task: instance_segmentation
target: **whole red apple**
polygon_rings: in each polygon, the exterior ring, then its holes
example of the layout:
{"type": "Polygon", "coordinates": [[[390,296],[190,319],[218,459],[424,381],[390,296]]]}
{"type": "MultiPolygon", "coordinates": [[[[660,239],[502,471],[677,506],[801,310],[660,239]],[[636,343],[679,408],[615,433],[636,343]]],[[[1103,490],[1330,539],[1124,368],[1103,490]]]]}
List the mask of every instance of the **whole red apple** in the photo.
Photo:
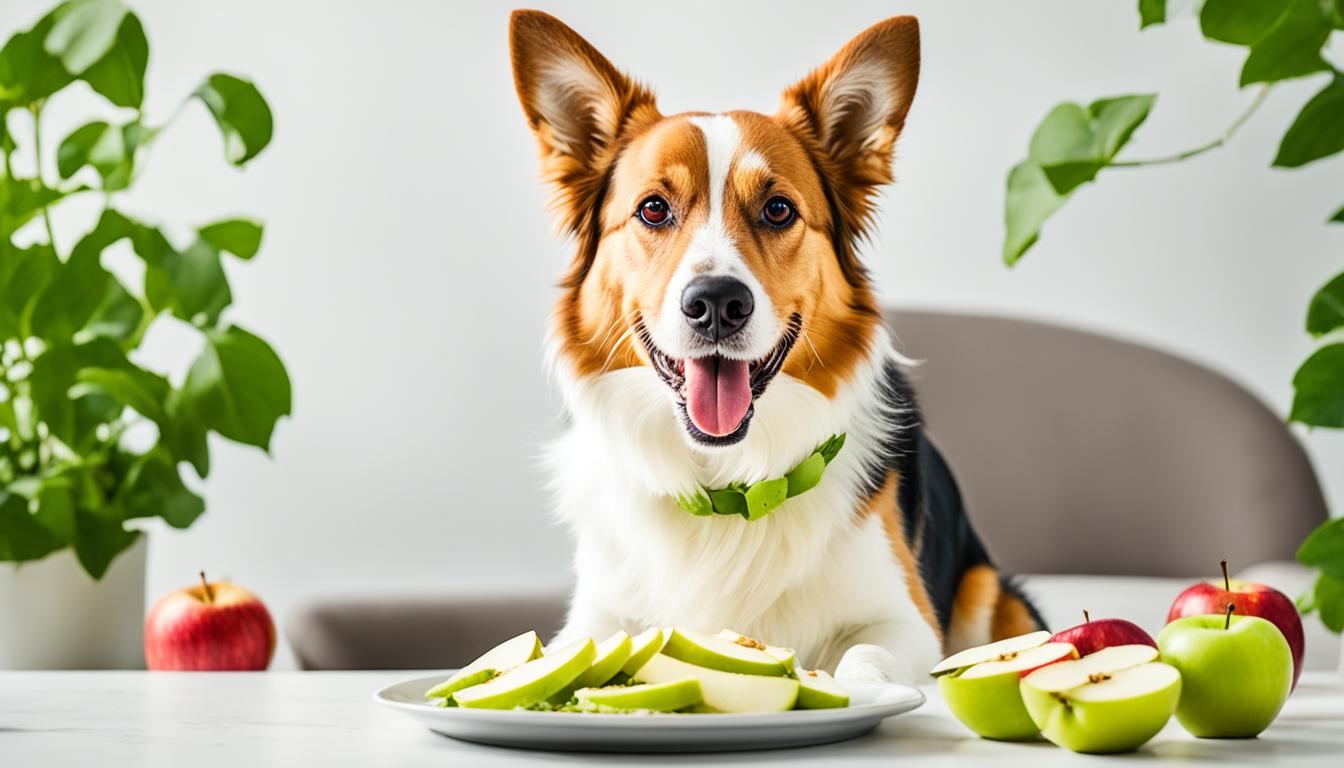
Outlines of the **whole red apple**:
{"type": "Polygon", "coordinates": [[[266,669],[272,657],[276,641],[275,625],[264,604],[251,592],[229,582],[208,583],[203,572],[200,585],[178,590],[166,595],[152,608],[146,620],[144,638],[146,663],[150,670],[211,671],[258,671],[266,669]]]}
{"type": "Polygon", "coordinates": [[[1084,614],[1084,623],[1059,632],[1050,638],[1049,642],[1062,642],[1074,644],[1080,656],[1086,656],[1106,647],[1122,645],[1142,644],[1156,648],[1157,644],[1151,636],[1139,626],[1127,620],[1115,618],[1107,618],[1092,620],[1085,609],[1084,614]]]}
{"type": "Polygon", "coordinates": [[[1183,591],[1174,601],[1168,615],[1168,622],[1187,616],[1225,613],[1230,603],[1236,615],[1261,617],[1273,623],[1284,636],[1290,648],[1294,664],[1293,688],[1302,672],[1305,642],[1302,622],[1294,602],[1283,593],[1267,585],[1229,579],[1227,561],[1222,560],[1222,582],[1210,581],[1200,582],[1183,591]]]}

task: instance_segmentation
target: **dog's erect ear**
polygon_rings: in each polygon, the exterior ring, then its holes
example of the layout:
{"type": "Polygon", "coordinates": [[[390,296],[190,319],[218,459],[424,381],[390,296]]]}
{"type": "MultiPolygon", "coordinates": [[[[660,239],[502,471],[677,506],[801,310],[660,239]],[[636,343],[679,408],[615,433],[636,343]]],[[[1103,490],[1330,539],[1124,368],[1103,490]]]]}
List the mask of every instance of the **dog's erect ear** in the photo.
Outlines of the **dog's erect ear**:
{"type": "Polygon", "coordinates": [[[654,98],[647,89],[623,75],[589,43],[556,18],[539,11],[523,10],[513,12],[510,25],[511,55],[516,88],[526,116],[540,143],[543,174],[557,189],[557,206],[566,230],[579,232],[595,211],[604,178],[614,160],[622,134],[635,123],[658,118],[654,98]]]}
{"type": "Polygon", "coordinates": [[[912,16],[893,17],[874,25],[849,42],[832,59],[784,92],[779,116],[820,155],[820,163],[838,197],[836,201],[853,232],[861,233],[868,217],[873,189],[892,180],[891,164],[893,149],[915,94],[920,62],[918,21],[912,16]]]}

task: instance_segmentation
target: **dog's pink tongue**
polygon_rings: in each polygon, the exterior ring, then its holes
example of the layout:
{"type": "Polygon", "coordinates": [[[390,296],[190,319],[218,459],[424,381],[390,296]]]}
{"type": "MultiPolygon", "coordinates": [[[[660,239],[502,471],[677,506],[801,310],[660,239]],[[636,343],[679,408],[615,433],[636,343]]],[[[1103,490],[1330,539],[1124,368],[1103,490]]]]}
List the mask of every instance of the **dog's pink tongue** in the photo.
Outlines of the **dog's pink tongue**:
{"type": "Polygon", "coordinates": [[[725,359],[717,356],[687,360],[685,369],[687,393],[686,401],[688,413],[695,426],[706,434],[718,437],[730,434],[738,428],[750,407],[752,399],[747,361],[725,359]]]}

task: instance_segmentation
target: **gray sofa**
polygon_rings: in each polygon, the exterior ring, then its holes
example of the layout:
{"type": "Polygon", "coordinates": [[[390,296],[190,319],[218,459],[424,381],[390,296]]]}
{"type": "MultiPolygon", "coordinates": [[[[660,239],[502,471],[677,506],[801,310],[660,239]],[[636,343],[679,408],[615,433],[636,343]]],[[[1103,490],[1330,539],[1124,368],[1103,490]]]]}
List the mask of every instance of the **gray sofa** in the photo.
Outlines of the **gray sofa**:
{"type": "MultiPolygon", "coordinates": [[[[1159,350],[1084,331],[1022,319],[934,312],[894,312],[887,317],[903,352],[922,362],[910,371],[932,436],[956,473],[971,517],[1000,567],[1020,575],[1048,622],[1057,629],[1081,621],[1081,613],[1128,616],[1156,633],[1173,598],[1194,578],[1213,576],[1222,557],[1237,571],[1297,596],[1311,575],[1291,561],[1297,546],[1327,515],[1320,487],[1306,455],[1281,418],[1239,385],[1211,370],[1159,350]]],[[[314,600],[287,618],[286,633],[300,665],[306,669],[453,667],[466,662],[500,639],[530,628],[549,635],[563,619],[564,594],[475,595],[431,599],[314,600]]],[[[1338,662],[1340,642],[1308,617],[1308,668],[1334,667],[1338,662]]]]}

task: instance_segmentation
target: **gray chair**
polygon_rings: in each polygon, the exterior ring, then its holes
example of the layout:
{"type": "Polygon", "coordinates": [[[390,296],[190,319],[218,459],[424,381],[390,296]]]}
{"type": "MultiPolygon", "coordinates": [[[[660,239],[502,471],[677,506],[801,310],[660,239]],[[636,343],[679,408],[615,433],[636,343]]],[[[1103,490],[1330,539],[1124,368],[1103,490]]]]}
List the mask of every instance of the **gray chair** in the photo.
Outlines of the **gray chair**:
{"type": "MultiPolygon", "coordinates": [[[[1298,544],[1327,514],[1319,484],[1302,449],[1280,417],[1237,384],[1208,369],[1154,349],[1095,334],[1044,323],[998,317],[928,312],[896,312],[887,317],[903,352],[924,362],[910,371],[933,438],[956,474],[970,515],[998,565],[1014,573],[1168,577],[1212,575],[1223,557],[1237,570],[1263,562],[1291,560],[1298,544]]],[[[562,621],[564,597],[553,595],[445,597],[437,600],[315,601],[287,618],[287,637],[304,669],[459,667],[501,639],[531,627],[549,635],[562,621]]]]}

